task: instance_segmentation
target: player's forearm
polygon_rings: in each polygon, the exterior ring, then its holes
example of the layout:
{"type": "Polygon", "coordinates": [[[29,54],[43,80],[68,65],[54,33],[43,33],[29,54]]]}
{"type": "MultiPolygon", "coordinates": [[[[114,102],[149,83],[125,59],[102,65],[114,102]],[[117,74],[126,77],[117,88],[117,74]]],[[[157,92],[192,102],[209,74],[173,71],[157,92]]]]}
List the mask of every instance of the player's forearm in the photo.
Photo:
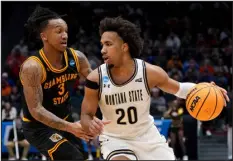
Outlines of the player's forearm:
{"type": "Polygon", "coordinates": [[[94,115],[85,113],[82,113],[81,115],[81,119],[80,123],[81,123],[83,129],[87,132],[89,132],[89,127],[90,123],[93,119],[94,115]]]}
{"type": "Polygon", "coordinates": [[[71,122],[66,121],[58,117],[47,110],[44,107],[40,106],[42,107],[38,107],[33,110],[33,112],[31,111],[32,116],[38,121],[39,121],[48,126],[59,130],[65,131],[69,131],[71,122]]]}

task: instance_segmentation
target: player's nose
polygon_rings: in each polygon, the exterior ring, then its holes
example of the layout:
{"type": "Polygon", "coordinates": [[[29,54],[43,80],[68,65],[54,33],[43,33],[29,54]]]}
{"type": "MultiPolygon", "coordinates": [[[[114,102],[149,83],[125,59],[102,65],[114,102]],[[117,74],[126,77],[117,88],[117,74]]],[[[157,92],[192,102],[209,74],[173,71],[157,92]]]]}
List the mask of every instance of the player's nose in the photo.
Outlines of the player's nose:
{"type": "Polygon", "coordinates": [[[103,46],[101,50],[102,55],[105,55],[107,52],[105,48],[103,46]]]}
{"type": "Polygon", "coordinates": [[[69,39],[68,38],[68,34],[67,33],[63,33],[62,35],[62,39],[65,40],[69,39]]]}

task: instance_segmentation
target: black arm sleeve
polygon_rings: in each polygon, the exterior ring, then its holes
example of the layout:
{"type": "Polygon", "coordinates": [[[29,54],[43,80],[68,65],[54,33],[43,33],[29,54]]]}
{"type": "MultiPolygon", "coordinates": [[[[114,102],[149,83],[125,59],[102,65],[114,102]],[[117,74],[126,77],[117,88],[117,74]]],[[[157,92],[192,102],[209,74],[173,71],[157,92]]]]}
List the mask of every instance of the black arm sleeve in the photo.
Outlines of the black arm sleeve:
{"type": "Polygon", "coordinates": [[[85,83],[85,87],[87,87],[91,89],[96,89],[94,90],[99,89],[99,87],[98,83],[90,80],[86,79],[85,83]]]}

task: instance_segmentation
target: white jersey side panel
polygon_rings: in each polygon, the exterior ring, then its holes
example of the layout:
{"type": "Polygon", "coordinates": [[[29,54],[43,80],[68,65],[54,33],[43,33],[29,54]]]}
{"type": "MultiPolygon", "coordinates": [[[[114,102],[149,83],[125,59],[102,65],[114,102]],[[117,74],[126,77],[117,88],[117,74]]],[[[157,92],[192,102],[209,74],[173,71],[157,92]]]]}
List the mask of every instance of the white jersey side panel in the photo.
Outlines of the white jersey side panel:
{"type": "Polygon", "coordinates": [[[147,84],[145,70],[145,66],[144,61],[139,59],[135,59],[136,69],[134,75],[127,82],[122,85],[117,85],[113,82],[106,64],[100,65],[100,84],[101,88],[100,93],[100,100],[99,105],[103,115],[103,120],[111,120],[111,123],[105,126],[103,134],[116,137],[125,138],[130,138],[142,135],[144,133],[152,126],[154,126],[154,122],[153,118],[149,113],[150,105],[151,101],[147,84]]]}

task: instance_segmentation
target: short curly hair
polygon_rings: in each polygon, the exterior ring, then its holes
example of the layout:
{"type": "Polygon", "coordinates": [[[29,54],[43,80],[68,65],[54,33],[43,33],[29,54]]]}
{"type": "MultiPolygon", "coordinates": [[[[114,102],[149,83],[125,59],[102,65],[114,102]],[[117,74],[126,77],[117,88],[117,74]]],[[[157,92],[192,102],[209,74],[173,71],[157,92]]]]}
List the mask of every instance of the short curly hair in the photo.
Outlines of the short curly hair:
{"type": "Polygon", "coordinates": [[[129,21],[119,17],[111,18],[107,17],[100,21],[99,32],[99,33],[101,37],[104,32],[111,31],[116,32],[123,40],[124,42],[128,44],[129,48],[129,51],[132,58],[139,57],[142,51],[143,47],[143,41],[141,37],[140,36],[140,29],[134,24],[129,21]]]}

